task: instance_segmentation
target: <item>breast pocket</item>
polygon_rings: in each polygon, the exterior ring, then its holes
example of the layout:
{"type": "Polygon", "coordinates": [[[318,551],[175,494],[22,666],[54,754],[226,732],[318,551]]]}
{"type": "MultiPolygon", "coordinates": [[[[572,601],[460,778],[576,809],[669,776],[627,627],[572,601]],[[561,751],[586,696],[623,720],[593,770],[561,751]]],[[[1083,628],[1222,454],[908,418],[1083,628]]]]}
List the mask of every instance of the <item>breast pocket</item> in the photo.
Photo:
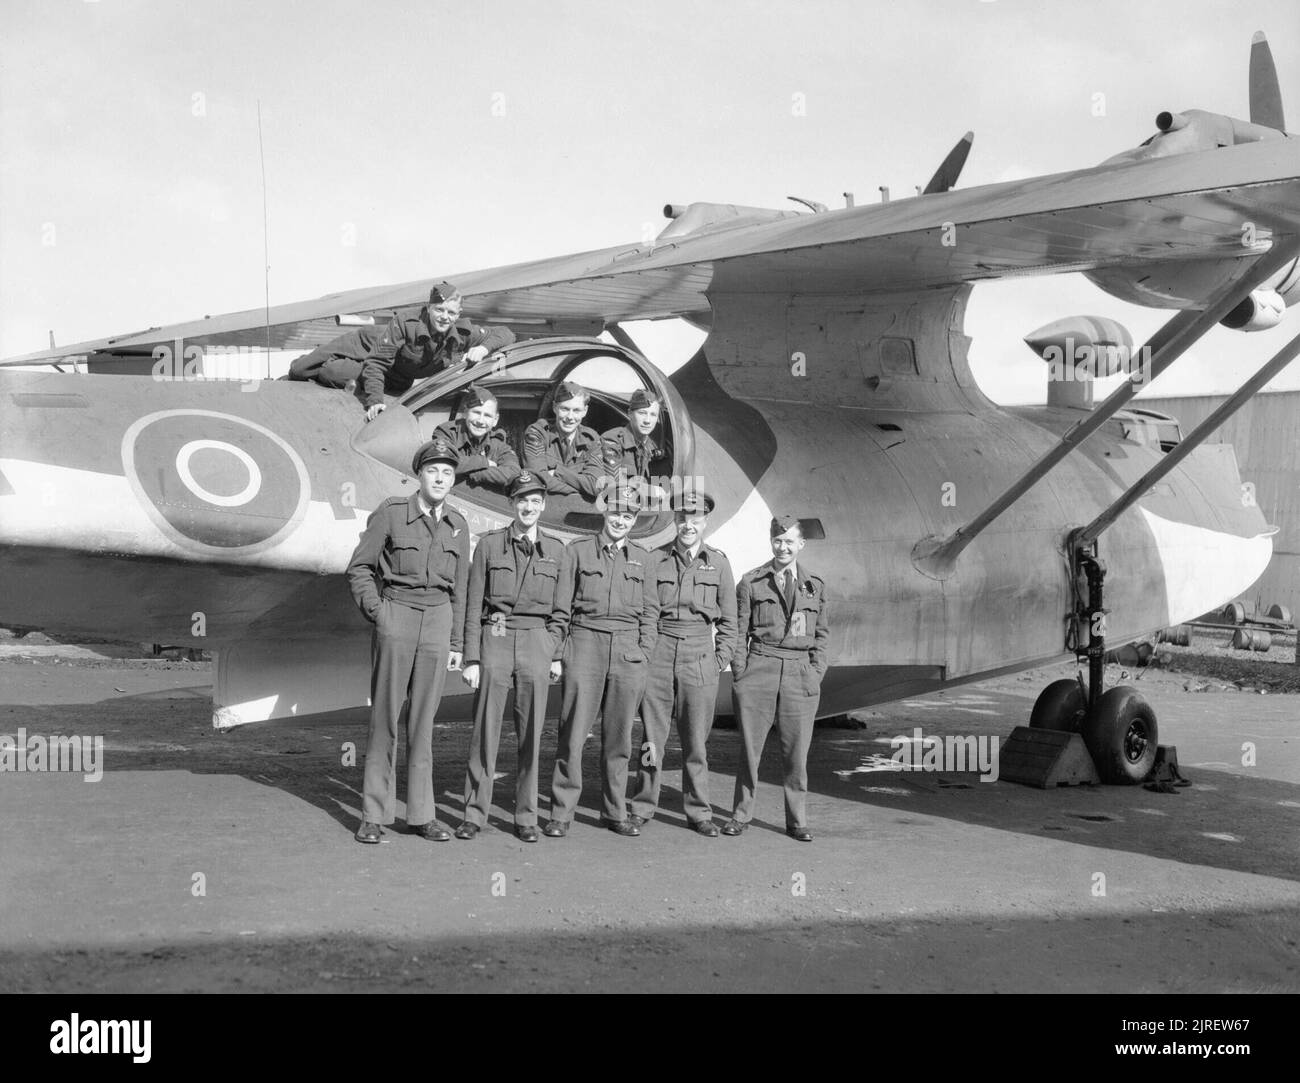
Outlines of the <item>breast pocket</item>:
{"type": "Polygon", "coordinates": [[[457,565],[461,555],[454,542],[450,539],[445,538],[440,540],[436,555],[437,559],[433,572],[440,576],[448,584],[452,584],[456,581],[457,565]]]}
{"type": "Polygon", "coordinates": [[[547,606],[553,606],[558,573],[557,561],[534,558],[528,577],[528,590],[529,600],[547,606]]]}
{"type": "Polygon", "coordinates": [[[576,598],[580,601],[594,603],[600,601],[604,592],[605,582],[605,574],[602,568],[579,568],[577,576],[577,591],[576,598]]]}
{"type": "Polygon", "coordinates": [[[785,619],[783,603],[772,591],[764,589],[755,589],[751,595],[751,603],[752,609],[751,628],[768,627],[778,628],[784,625],[785,619]]]}
{"type": "Polygon", "coordinates": [[[643,594],[645,573],[643,567],[629,565],[624,568],[624,603],[633,608],[640,608],[644,600],[643,594]]]}
{"type": "Polygon", "coordinates": [[[693,598],[695,606],[698,611],[712,615],[717,612],[718,604],[719,578],[720,572],[716,569],[697,569],[694,579],[693,598]]]}
{"type": "Polygon", "coordinates": [[[488,593],[491,598],[509,598],[513,600],[515,596],[515,567],[513,559],[508,556],[491,560],[488,565],[488,593]]]}
{"type": "Polygon", "coordinates": [[[424,572],[427,550],[419,536],[404,534],[392,536],[390,543],[392,570],[398,575],[409,578],[419,577],[424,572]]]}
{"type": "Polygon", "coordinates": [[[806,598],[801,596],[796,604],[796,608],[792,616],[791,627],[791,635],[812,637],[816,630],[821,607],[821,600],[817,597],[806,598]]]}

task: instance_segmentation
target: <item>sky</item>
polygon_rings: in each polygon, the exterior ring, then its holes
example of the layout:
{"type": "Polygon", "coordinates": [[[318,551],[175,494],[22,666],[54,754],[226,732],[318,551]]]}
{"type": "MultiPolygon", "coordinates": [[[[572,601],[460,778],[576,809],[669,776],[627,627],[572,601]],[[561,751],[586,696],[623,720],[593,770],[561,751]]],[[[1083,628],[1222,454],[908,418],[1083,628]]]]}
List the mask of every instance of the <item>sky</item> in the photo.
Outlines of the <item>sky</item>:
{"type": "MultiPolygon", "coordinates": [[[[1148,137],[1158,111],[1200,108],[1246,118],[1248,45],[1255,29],[1269,34],[1291,130],[1300,130],[1300,5],[1293,0],[1146,0],[889,0],[611,4],[594,0],[443,2],[319,0],[4,0],[0,27],[0,358],[76,341],[263,304],[268,262],[271,304],[647,239],[666,226],[662,205],[700,200],[786,208],[789,194],[843,207],[846,190],[861,204],[923,186],[963,131],[976,135],[960,187],[1087,167],[1148,137]],[[260,106],[269,248],[264,262],[260,106]]],[[[966,318],[974,373],[998,402],[1043,401],[1047,368],[1020,340],[1058,317],[1085,314],[1118,318],[1141,344],[1170,314],[1120,303],[1075,274],[977,285],[966,318]]],[[[1279,329],[1251,336],[1216,328],[1148,391],[1159,396],[1226,392],[1241,382],[1297,330],[1294,310],[1279,329]]],[[[671,369],[699,344],[699,334],[672,323],[632,329],[652,359],[671,369]]],[[[1300,388],[1297,365],[1269,386],[1300,388]]]]}

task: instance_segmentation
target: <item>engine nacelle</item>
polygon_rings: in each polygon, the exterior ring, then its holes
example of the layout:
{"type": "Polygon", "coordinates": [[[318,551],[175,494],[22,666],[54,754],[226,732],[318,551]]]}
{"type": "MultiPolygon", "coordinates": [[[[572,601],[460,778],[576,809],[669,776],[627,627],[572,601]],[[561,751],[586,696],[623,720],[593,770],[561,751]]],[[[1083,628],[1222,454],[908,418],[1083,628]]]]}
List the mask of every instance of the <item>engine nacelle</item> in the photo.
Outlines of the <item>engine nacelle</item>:
{"type": "Polygon", "coordinates": [[[1286,303],[1281,295],[1274,289],[1256,289],[1242,302],[1220,321],[1221,325],[1228,328],[1248,332],[1266,330],[1276,326],[1285,315],[1286,303]]]}

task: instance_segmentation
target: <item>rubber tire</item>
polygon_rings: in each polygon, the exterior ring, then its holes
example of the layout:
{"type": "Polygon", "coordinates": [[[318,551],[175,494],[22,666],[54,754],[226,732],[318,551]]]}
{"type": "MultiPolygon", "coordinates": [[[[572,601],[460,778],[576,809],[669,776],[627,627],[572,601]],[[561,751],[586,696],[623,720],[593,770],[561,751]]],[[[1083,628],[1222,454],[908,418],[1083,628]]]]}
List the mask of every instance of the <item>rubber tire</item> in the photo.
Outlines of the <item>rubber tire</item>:
{"type": "Polygon", "coordinates": [[[1158,743],[1158,729],[1154,711],[1137,690],[1130,686],[1121,685],[1105,691],[1083,724],[1082,735],[1103,784],[1138,785],[1144,781],[1154,765],[1158,743]],[[1139,755],[1135,755],[1135,737],[1145,742],[1139,755]]]}
{"type": "Polygon", "coordinates": [[[1228,604],[1222,612],[1222,616],[1225,621],[1232,625],[1239,625],[1245,622],[1245,611],[1244,606],[1240,603],[1234,602],[1228,604]]]}
{"type": "Polygon", "coordinates": [[[1029,727],[1068,732],[1079,732],[1086,709],[1086,698],[1076,679],[1063,679],[1054,682],[1045,687],[1036,700],[1029,721],[1029,727]]]}

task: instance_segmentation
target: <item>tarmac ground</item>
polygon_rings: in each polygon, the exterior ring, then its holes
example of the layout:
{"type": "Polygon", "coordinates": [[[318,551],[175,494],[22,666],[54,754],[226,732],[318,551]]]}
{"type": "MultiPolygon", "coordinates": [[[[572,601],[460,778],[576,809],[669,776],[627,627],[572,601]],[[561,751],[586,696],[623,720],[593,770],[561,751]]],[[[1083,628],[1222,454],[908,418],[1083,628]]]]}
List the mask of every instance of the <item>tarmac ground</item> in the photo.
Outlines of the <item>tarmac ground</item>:
{"type": "MultiPolygon", "coordinates": [[[[569,838],[524,845],[511,834],[515,740],[505,726],[493,820],[475,841],[425,842],[394,826],[379,847],[356,844],[366,721],[255,724],[220,734],[210,727],[211,668],[203,662],[115,657],[109,648],[7,643],[0,652],[0,734],[103,736],[103,777],[89,783],[80,773],[0,773],[0,990],[12,992],[362,991],[523,991],[1294,992],[1300,989],[1300,697],[1248,691],[1152,667],[1129,676],[1158,712],[1161,744],[1173,745],[1192,786],[1167,795],[1135,787],[1033,788],[972,773],[888,770],[893,737],[1007,736],[1049,681],[1074,674],[1074,666],[1051,667],[858,713],[859,728],[819,726],[810,754],[809,845],[785,836],[776,740],[765,755],[755,825],[742,837],[705,839],[687,830],[680,806],[680,746],[669,741],[662,811],[638,838],[624,839],[598,827],[597,739],[588,742],[583,803],[569,838]]],[[[468,729],[448,723],[435,733],[435,780],[441,820],[459,824],[468,729]]],[[[735,730],[716,729],[710,741],[711,795],[719,823],[728,816],[740,742],[735,730]]],[[[543,736],[543,820],[555,741],[554,719],[543,736]]]]}

